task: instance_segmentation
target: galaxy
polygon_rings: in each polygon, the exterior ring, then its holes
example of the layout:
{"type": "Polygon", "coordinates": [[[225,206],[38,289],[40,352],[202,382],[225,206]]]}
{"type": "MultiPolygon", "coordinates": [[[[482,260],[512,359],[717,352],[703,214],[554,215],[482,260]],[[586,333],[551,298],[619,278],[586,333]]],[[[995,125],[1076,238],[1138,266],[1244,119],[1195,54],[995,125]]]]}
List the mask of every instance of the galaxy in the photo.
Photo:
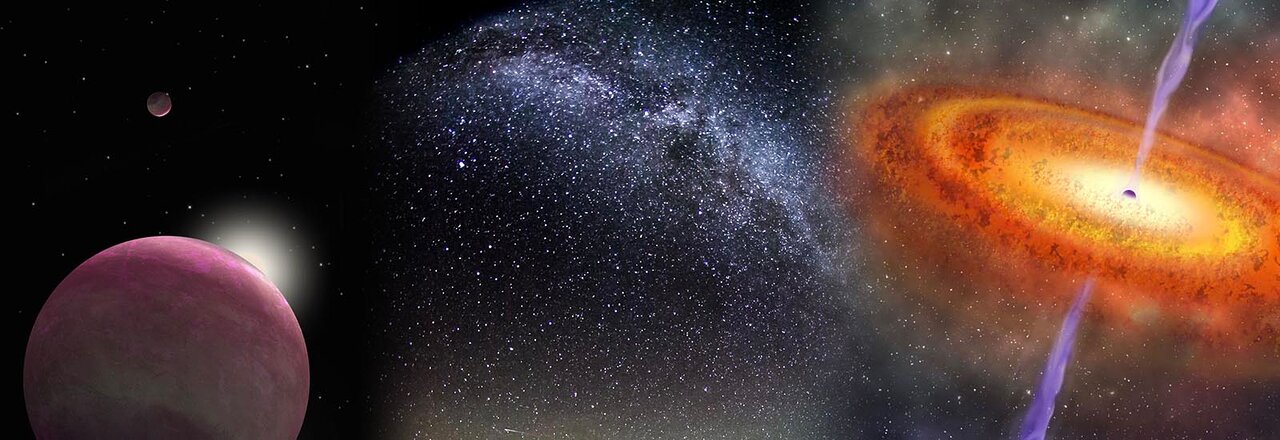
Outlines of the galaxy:
{"type": "Polygon", "coordinates": [[[742,9],[717,28],[706,13],[668,14],[660,23],[653,18],[664,10],[603,4],[551,7],[498,17],[407,59],[378,85],[389,115],[381,139],[386,143],[388,168],[379,172],[377,193],[397,208],[385,239],[406,246],[377,256],[379,264],[392,268],[387,286],[389,322],[378,339],[386,355],[405,359],[380,373],[379,388],[415,390],[409,394],[388,393],[386,422],[392,434],[468,438],[511,427],[538,437],[562,435],[616,438],[692,431],[715,437],[821,435],[822,424],[813,415],[825,402],[840,350],[841,299],[831,285],[849,264],[839,249],[851,239],[830,188],[823,182],[823,140],[834,136],[822,123],[835,97],[802,74],[800,61],[753,54],[717,41],[756,38],[774,55],[798,50],[795,35],[765,26],[773,19],[742,9]],[[449,315],[427,320],[420,311],[450,309],[449,315]]]}
{"type": "Polygon", "coordinates": [[[24,90],[6,113],[21,141],[16,164],[27,182],[14,209],[21,221],[22,287],[14,314],[23,330],[11,337],[12,400],[27,409],[22,438],[733,439],[1280,439],[1280,21],[1280,6],[1271,0],[865,1],[678,1],[552,0],[444,5],[392,2],[303,5],[53,7],[2,21],[0,32],[21,43],[14,60],[24,90]]]}

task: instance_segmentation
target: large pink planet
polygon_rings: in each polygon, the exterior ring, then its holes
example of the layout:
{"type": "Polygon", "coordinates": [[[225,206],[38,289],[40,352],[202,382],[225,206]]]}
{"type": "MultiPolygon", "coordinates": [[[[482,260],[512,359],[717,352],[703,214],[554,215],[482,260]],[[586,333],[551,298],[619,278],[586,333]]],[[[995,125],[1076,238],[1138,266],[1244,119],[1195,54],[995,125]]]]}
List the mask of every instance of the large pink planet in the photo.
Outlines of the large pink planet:
{"type": "Polygon", "coordinates": [[[147,439],[294,439],[301,427],[309,393],[308,356],[299,324],[281,293],[257,269],[230,251],[199,240],[177,237],[149,237],[116,245],[86,260],[58,285],[37,317],[27,348],[24,369],[24,391],[29,418],[38,439],[114,438],[147,439]]]}

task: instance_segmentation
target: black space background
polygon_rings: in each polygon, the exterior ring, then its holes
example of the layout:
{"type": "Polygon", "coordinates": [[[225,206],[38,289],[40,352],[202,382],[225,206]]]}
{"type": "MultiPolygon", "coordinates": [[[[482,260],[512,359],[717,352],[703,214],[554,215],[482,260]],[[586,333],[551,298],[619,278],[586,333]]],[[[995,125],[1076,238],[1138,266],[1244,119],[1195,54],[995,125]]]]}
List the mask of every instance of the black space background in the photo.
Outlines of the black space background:
{"type": "Polygon", "coordinates": [[[5,168],[11,194],[6,199],[5,216],[17,222],[9,227],[7,277],[18,282],[9,292],[5,391],[11,420],[5,438],[30,438],[20,380],[26,341],[38,310],[58,282],[80,262],[112,244],[155,234],[190,235],[208,209],[240,200],[272,206],[288,214],[318,248],[312,257],[333,265],[311,272],[310,313],[300,318],[311,359],[311,396],[301,438],[348,438],[364,436],[371,413],[366,340],[370,294],[376,292],[362,281],[368,270],[370,216],[379,211],[368,200],[368,121],[372,82],[400,56],[411,55],[431,40],[508,6],[507,2],[473,1],[445,6],[434,3],[263,2],[252,4],[216,2],[100,2],[76,4],[9,2],[0,7],[0,77],[7,78],[3,105],[5,168]],[[175,104],[171,115],[158,119],[147,114],[145,100],[152,91],[169,91],[175,104]]]}

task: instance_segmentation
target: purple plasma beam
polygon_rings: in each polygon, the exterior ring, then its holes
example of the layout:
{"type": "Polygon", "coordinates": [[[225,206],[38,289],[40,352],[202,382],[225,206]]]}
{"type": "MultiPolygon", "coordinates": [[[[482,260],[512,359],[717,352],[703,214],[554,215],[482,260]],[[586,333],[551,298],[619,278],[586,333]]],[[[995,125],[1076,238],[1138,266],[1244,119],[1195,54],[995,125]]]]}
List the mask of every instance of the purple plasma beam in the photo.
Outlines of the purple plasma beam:
{"type": "Polygon", "coordinates": [[[1147,160],[1154,143],[1157,126],[1167,107],[1170,97],[1180,84],[1184,77],[1188,68],[1199,29],[1210,15],[1219,0],[1189,0],[1186,14],[1166,56],[1158,72],[1156,85],[1148,115],[1145,122],[1144,130],[1135,166],[1127,188],[1136,191],[1142,167],[1147,160]]]}
{"type": "Polygon", "coordinates": [[[1040,383],[1022,426],[1019,438],[1023,440],[1043,440],[1055,405],[1055,399],[1061,388],[1074,343],[1078,326],[1084,307],[1090,296],[1094,286],[1094,280],[1091,276],[1085,283],[1066,316],[1058,337],[1053,347],[1040,383]]]}

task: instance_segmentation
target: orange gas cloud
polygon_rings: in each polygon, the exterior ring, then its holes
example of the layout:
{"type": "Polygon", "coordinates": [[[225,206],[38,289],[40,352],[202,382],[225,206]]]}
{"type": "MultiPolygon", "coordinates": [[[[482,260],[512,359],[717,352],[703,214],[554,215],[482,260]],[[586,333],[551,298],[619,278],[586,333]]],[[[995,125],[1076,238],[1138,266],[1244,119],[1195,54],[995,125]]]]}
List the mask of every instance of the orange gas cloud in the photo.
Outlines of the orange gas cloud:
{"type": "Polygon", "coordinates": [[[1215,153],[1167,136],[1159,140],[1144,170],[1136,201],[1120,196],[1133,165],[1141,127],[1127,120],[1038,100],[965,88],[921,87],[894,92],[869,101],[859,112],[850,156],[875,176],[874,192],[858,205],[871,230],[887,243],[900,243],[885,254],[904,261],[925,261],[967,276],[976,289],[996,295],[1020,295],[1026,304],[1073,293],[1077,280],[1091,274],[1098,278],[1101,292],[1090,312],[1119,327],[1159,317],[1166,323],[1159,331],[1174,334],[1179,343],[1193,347],[1199,358],[1227,363],[1241,373],[1280,375],[1280,184],[1215,153]]]}

